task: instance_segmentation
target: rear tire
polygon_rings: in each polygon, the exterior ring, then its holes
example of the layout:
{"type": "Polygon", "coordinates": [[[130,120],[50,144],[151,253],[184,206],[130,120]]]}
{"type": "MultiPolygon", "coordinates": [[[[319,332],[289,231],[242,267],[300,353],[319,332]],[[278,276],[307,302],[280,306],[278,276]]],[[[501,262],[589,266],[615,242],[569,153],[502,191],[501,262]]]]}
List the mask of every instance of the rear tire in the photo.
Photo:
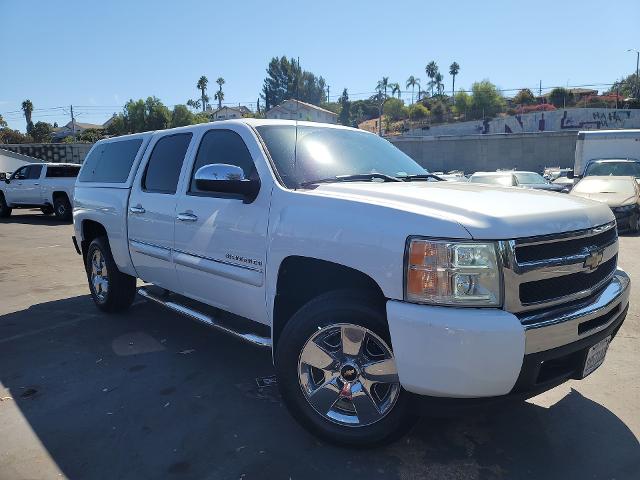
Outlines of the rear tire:
{"type": "Polygon", "coordinates": [[[66,195],[59,195],[54,198],[54,211],[57,218],[62,221],[68,221],[72,219],[72,210],[70,202],[66,195]]]}
{"type": "Polygon", "coordinates": [[[332,443],[355,447],[364,447],[387,443],[398,438],[412,426],[417,417],[413,414],[408,393],[399,384],[385,315],[384,304],[377,299],[358,291],[342,290],[320,295],[303,306],[286,324],[279,339],[274,357],[279,389],[285,403],[296,420],[312,433],[332,443]]]}
{"type": "Polygon", "coordinates": [[[92,241],[88,248],[85,260],[85,264],[90,291],[95,304],[100,309],[108,313],[122,312],[128,309],[134,301],[136,293],[136,278],[119,271],[115,263],[106,237],[98,237],[92,241]]]}
{"type": "Polygon", "coordinates": [[[13,209],[9,207],[6,202],[4,195],[0,192],[0,218],[6,218],[10,216],[13,209]]]}

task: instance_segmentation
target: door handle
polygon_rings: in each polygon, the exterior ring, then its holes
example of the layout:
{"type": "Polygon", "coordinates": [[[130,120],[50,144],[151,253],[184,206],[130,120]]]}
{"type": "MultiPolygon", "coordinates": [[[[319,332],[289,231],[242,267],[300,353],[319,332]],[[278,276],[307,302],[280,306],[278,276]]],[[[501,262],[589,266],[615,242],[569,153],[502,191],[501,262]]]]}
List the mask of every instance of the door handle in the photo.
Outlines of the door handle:
{"type": "Polygon", "coordinates": [[[187,212],[182,212],[177,215],[177,219],[180,221],[189,222],[194,222],[198,220],[197,216],[191,213],[187,212]]]}
{"type": "Polygon", "coordinates": [[[34,183],[34,186],[39,186],[39,183],[34,183]]]}
{"type": "Polygon", "coordinates": [[[138,205],[138,206],[129,207],[129,211],[134,214],[142,214],[146,211],[142,206],[138,205]]]}

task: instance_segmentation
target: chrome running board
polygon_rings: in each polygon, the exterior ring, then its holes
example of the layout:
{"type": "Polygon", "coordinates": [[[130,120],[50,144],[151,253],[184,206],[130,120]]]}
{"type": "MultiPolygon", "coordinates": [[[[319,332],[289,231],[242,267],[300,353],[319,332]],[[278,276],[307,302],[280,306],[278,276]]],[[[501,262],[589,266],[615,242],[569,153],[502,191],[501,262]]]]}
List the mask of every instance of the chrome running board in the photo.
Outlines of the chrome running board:
{"type": "Polygon", "coordinates": [[[137,291],[139,295],[146,299],[154,302],[168,309],[235,337],[257,346],[262,347],[270,348],[272,344],[271,338],[265,337],[252,333],[239,332],[228,327],[222,324],[213,317],[205,314],[190,307],[181,304],[171,300],[170,295],[157,295],[149,291],[148,287],[140,287],[137,291]]]}

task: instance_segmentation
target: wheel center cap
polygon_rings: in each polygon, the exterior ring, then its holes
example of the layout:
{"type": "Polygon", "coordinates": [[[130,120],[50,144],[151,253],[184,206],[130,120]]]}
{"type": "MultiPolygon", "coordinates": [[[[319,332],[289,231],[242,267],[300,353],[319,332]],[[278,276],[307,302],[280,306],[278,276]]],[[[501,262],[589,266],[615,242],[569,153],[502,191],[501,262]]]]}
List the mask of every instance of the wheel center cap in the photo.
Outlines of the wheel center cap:
{"type": "Polygon", "coordinates": [[[340,373],[343,379],[348,382],[353,382],[358,378],[359,374],[358,368],[351,364],[347,364],[341,367],[340,373]]]}

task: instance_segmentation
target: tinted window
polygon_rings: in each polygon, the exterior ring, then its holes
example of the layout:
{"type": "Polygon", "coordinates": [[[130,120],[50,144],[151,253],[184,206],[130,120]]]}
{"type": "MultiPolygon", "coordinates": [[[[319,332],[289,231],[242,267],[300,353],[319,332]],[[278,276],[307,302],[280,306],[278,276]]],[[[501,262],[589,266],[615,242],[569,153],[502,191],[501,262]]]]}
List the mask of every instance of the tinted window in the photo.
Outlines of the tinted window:
{"type": "Polygon", "coordinates": [[[121,183],[126,181],[137,153],[142,143],[142,139],[131,139],[106,143],[96,146],[85,160],[83,168],[78,181],[87,182],[121,183]]]}
{"type": "Polygon", "coordinates": [[[516,177],[519,183],[524,184],[542,184],[547,183],[545,179],[540,175],[534,172],[520,172],[514,174],[516,177]]]}
{"type": "Polygon", "coordinates": [[[40,177],[42,169],[42,165],[31,165],[29,166],[28,167],[28,172],[26,178],[29,179],[37,179],[40,177]]]}
{"type": "Polygon", "coordinates": [[[191,132],[163,137],[155,145],[150,157],[142,182],[142,188],[146,191],[161,193],[175,194],[182,164],[192,136],[191,132]]]}
{"type": "Polygon", "coordinates": [[[14,179],[24,179],[27,177],[28,167],[29,166],[24,166],[15,171],[11,178],[14,179]]]}
{"type": "Polygon", "coordinates": [[[608,161],[606,162],[598,162],[590,164],[585,176],[633,176],[640,179],[640,163],[627,161],[615,162],[608,161]]]}
{"type": "Polygon", "coordinates": [[[72,178],[78,176],[80,166],[50,166],[47,168],[46,177],[49,178],[72,178]]]}
{"type": "Polygon", "coordinates": [[[514,184],[513,177],[510,175],[473,175],[469,181],[473,183],[492,184],[500,185],[505,186],[513,186],[514,184]]]}
{"type": "Polygon", "coordinates": [[[194,178],[195,173],[200,167],[210,164],[225,164],[239,166],[244,172],[245,178],[251,178],[256,176],[255,166],[247,147],[241,137],[233,131],[219,129],[221,130],[210,130],[204,135],[200,145],[192,172],[191,179],[190,192],[198,192],[194,178]]]}

